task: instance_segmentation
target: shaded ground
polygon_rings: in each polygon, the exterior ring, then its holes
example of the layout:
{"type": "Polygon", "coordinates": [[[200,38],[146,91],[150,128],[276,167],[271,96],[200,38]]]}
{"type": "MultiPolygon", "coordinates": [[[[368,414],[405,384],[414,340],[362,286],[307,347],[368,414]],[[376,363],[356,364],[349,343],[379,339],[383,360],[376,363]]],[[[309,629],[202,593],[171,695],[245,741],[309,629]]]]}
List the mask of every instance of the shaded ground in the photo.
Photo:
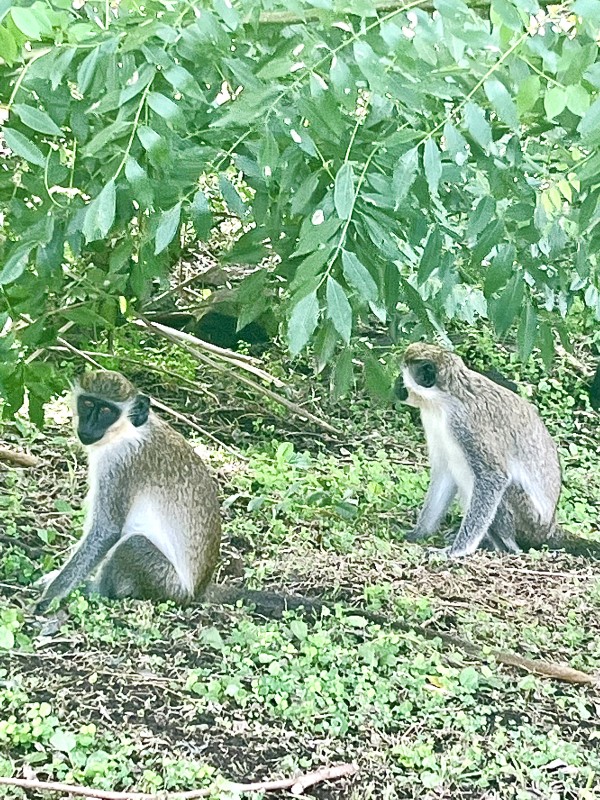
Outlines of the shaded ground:
{"type": "MultiPolygon", "coordinates": [[[[232,405],[202,416],[202,423],[230,441],[251,441],[245,461],[214,457],[227,507],[225,557],[219,580],[238,580],[241,571],[249,584],[330,598],[332,612],[313,622],[290,613],[283,621],[263,621],[240,609],[195,606],[185,610],[142,603],[102,603],[77,597],[42,629],[26,611],[36,592],[28,586],[40,573],[59,563],[80,525],[85,479],[83,459],[66,425],[55,426],[30,446],[44,461],[43,469],[28,472],[0,468],[1,496],[0,624],[14,631],[15,641],[0,658],[0,771],[18,774],[25,764],[39,775],[70,779],[108,788],[187,788],[212,779],[204,764],[229,778],[243,781],[307,771],[321,765],[356,760],[361,770],[352,779],[314,788],[309,796],[339,800],[371,798],[486,800],[505,798],[593,798],[598,794],[600,691],[561,684],[496,665],[482,664],[443,645],[366,623],[359,611],[344,613],[337,605],[363,607],[460,635],[475,642],[594,671],[600,666],[600,585],[595,561],[558,553],[531,553],[515,558],[480,554],[458,564],[431,562],[422,547],[403,544],[401,533],[427,483],[414,463],[423,463],[422,445],[406,418],[390,420],[386,409],[368,411],[374,425],[366,424],[367,402],[358,401],[351,410],[346,442],[305,434],[304,423],[292,420],[272,431],[264,417],[235,413],[232,405]],[[291,452],[278,445],[286,440],[302,442],[291,452]]],[[[574,412],[573,431],[563,424],[555,430],[570,468],[562,515],[585,535],[597,535],[598,466],[585,448],[594,435],[590,412],[574,412]],[[569,441],[578,443],[577,458],[567,450],[569,441]]],[[[156,385],[151,387],[174,406],[178,399],[156,385]]]]}

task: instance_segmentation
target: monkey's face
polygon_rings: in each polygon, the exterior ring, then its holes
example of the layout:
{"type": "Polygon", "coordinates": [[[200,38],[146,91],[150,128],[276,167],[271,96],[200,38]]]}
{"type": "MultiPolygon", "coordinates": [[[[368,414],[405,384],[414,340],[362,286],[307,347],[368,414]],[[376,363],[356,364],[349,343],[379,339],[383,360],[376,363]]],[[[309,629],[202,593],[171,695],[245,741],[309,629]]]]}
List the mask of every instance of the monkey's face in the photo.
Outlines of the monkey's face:
{"type": "Polygon", "coordinates": [[[82,394],[77,397],[76,408],[77,419],[76,420],[78,437],[82,443],[87,446],[95,444],[104,438],[109,430],[116,424],[122,414],[120,406],[106,400],[90,395],[82,394]]]}
{"type": "Polygon", "coordinates": [[[408,347],[404,355],[402,373],[396,381],[394,389],[396,397],[403,402],[413,406],[420,406],[425,401],[434,401],[439,398],[440,380],[440,363],[441,357],[446,355],[446,351],[434,345],[416,343],[408,347]]]}

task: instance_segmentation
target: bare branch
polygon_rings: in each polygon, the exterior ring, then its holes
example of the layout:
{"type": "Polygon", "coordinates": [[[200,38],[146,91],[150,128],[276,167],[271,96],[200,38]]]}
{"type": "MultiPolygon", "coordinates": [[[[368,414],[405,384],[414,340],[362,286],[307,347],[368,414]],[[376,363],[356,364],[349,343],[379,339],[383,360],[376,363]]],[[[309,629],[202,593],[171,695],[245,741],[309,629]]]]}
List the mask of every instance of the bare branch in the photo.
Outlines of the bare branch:
{"type": "Polygon", "coordinates": [[[97,800],[196,800],[213,795],[216,791],[237,793],[288,790],[294,795],[301,795],[305,789],[322,782],[354,775],[359,770],[356,765],[347,763],[331,767],[324,767],[303,775],[285,779],[258,781],[250,783],[221,782],[216,786],[194,790],[174,792],[147,793],[103,790],[90,787],[78,786],[60,782],[0,777],[0,785],[11,786],[43,792],[61,792],[71,796],[88,797],[97,800]]]}
{"type": "MultiPolygon", "coordinates": [[[[186,334],[176,337],[167,326],[159,325],[145,320],[141,326],[153,331],[173,342],[198,360],[214,369],[226,373],[233,379],[251,388],[287,408],[291,412],[312,422],[333,435],[340,435],[341,431],[300,406],[279,394],[217,361],[190,345],[184,337],[196,338],[186,334]]],[[[175,330],[177,334],[182,333],[175,330]]]]}
{"type": "Polygon", "coordinates": [[[27,454],[16,452],[4,447],[0,447],[0,462],[8,463],[12,466],[25,467],[35,467],[41,462],[37,457],[27,454]]]}

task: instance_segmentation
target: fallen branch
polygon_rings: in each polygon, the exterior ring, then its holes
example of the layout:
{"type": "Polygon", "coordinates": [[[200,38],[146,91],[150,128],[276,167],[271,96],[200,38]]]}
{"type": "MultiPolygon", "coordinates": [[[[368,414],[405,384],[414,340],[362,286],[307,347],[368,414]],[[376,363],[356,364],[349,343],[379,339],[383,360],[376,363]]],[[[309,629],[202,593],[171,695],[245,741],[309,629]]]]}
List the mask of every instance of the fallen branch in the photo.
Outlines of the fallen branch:
{"type": "Polygon", "coordinates": [[[246,370],[270,384],[282,388],[286,385],[278,378],[259,367],[257,359],[243,354],[239,354],[231,350],[214,345],[191,334],[150,320],[144,317],[140,317],[133,322],[139,327],[151,329],[162,334],[172,340],[179,340],[184,341],[221,359],[241,369],[246,370]]]}
{"type": "Polygon", "coordinates": [[[8,463],[12,466],[27,467],[35,467],[41,462],[37,457],[27,454],[16,452],[4,447],[0,447],[0,462],[8,463]]]}
{"type": "Polygon", "coordinates": [[[250,783],[238,783],[229,781],[219,782],[216,786],[194,790],[153,793],[145,793],[125,791],[110,791],[59,782],[0,777],[0,785],[11,786],[43,792],[59,792],[74,796],[94,798],[96,800],[195,800],[213,795],[217,792],[243,793],[288,790],[294,795],[301,795],[305,789],[322,782],[334,780],[355,774],[359,768],[353,764],[341,764],[333,767],[324,767],[303,775],[285,779],[258,781],[250,783]]]}
{"type": "Polygon", "coordinates": [[[294,414],[304,418],[334,435],[341,435],[341,431],[300,406],[268,388],[216,361],[187,342],[187,338],[196,339],[189,334],[175,335],[182,333],[177,331],[174,332],[166,326],[159,325],[148,321],[138,321],[134,324],[155,332],[174,343],[199,361],[214,369],[225,373],[235,380],[266,396],[286,408],[294,414]]]}

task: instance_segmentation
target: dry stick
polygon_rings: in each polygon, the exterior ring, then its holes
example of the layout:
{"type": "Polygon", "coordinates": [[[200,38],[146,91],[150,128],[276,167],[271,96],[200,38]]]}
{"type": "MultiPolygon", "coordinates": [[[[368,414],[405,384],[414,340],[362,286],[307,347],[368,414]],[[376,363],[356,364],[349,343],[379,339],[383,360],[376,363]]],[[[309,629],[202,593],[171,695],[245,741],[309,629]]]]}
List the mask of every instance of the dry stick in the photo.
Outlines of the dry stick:
{"type": "Polygon", "coordinates": [[[196,337],[192,334],[169,327],[160,323],[149,320],[141,315],[138,319],[134,320],[135,324],[141,327],[152,327],[167,332],[173,336],[191,344],[214,355],[236,364],[239,364],[240,368],[248,369],[252,365],[258,368],[257,371],[265,380],[281,387],[284,386],[283,382],[279,379],[263,370],[258,367],[260,363],[257,358],[243,354],[237,353],[226,348],[223,348],[196,337]]]}
{"type": "Polygon", "coordinates": [[[173,342],[198,360],[217,370],[226,373],[236,380],[261,393],[285,407],[293,413],[312,422],[333,435],[342,435],[341,431],[298,405],[247,377],[239,374],[233,370],[215,361],[188,344],[179,336],[172,335],[169,328],[145,321],[142,325],[173,342]]]}
{"type": "Polygon", "coordinates": [[[4,447],[0,447],[0,462],[4,462],[13,466],[28,467],[36,467],[41,461],[36,457],[28,454],[18,453],[4,447]]]}
{"type": "Polygon", "coordinates": [[[125,792],[103,790],[57,782],[0,777],[0,785],[13,786],[26,789],[67,793],[72,796],[88,797],[100,800],[195,800],[209,796],[216,791],[246,793],[250,792],[288,790],[295,795],[301,795],[306,788],[325,781],[333,780],[355,774],[359,768],[354,764],[342,764],[332,767],[325,767],[306,774],[287,779],[260,781],[249,783],[223,782],[211,788],[204,788],[195,790],[154,793],[125,792]]]}
{"type": "MultiPolygon", "coordinates": [[[[150,397],[152,404],[161,409],[213,441],[219,446],[229,451],[237,458],[243,458],[241,454],[215,437],[188,417],[175,410],[166,404],[153,397],[150,397]]],[[[98,369],[104,369],[96,360],[61,337],[57,337],[57,341],[64,347],[98,369]]]]}
{"type": "MultiPolygon", "coordinates": [[[[453,634],[434,630],[420,625],[413,625],[397,621],[391,621],[391,628],[407,633],[415,633],[429,640],[440,639],[443,643],[459,649],[480,661],[485,662],[489,657],[493,657],[498,663],[573,684],[600,686],[600,676],[584,672],[561,664],[523,657],[509,651],[491,648],[487,652],[481,647],[453,634]]],[[[369,612],[365,613],[357,609],[356,613],[361,614],[369,620],[381,625],[390,625],[390,620],[383,615],[369,612]]]]}

